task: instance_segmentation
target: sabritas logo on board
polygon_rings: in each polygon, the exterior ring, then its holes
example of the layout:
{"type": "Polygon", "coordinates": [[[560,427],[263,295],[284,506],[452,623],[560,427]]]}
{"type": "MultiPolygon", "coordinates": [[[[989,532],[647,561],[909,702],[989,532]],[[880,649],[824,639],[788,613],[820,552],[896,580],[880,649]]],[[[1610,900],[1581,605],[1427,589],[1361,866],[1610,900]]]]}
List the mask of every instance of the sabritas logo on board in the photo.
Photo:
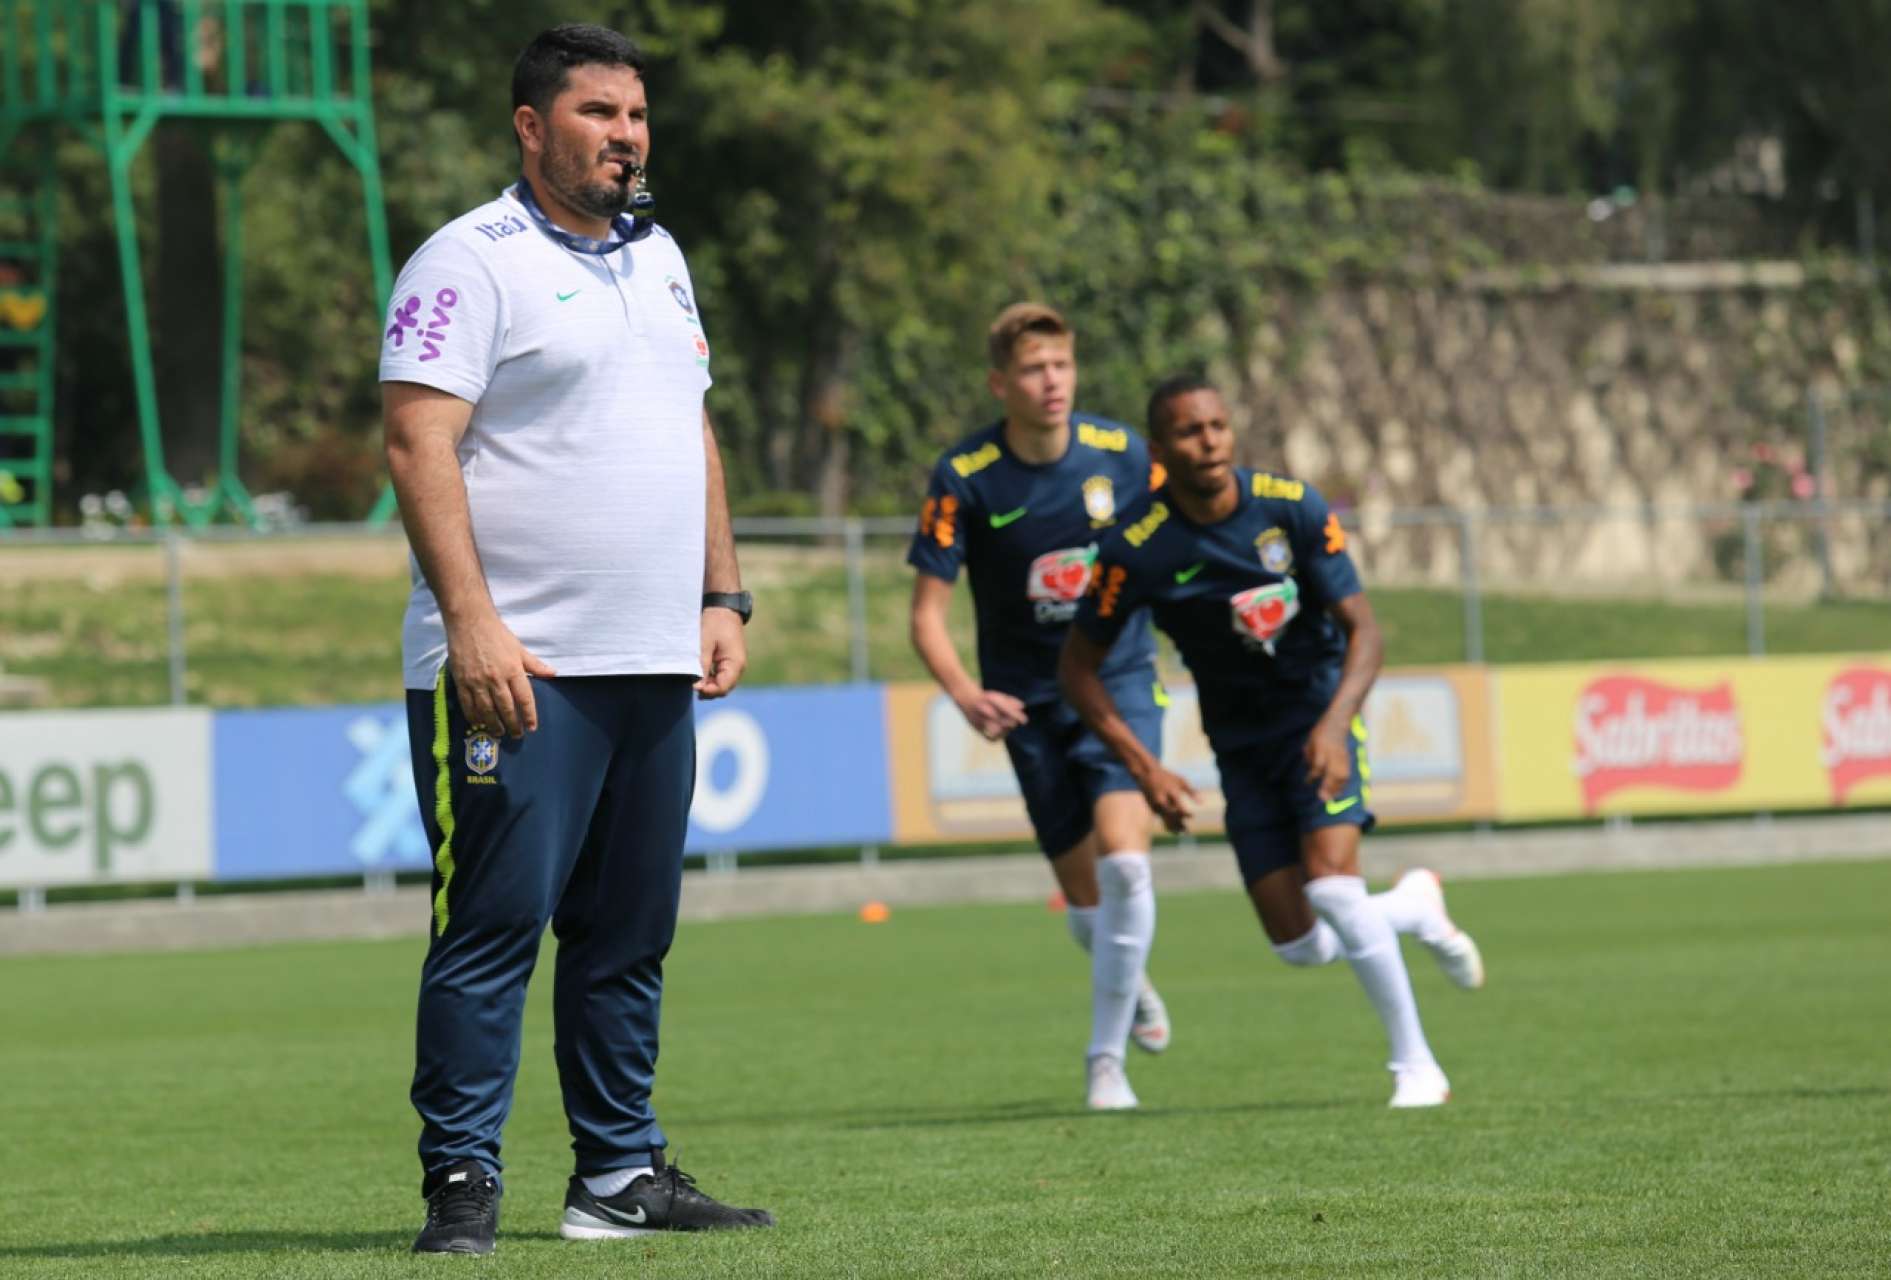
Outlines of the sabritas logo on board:
{"type": "Polygon", "coordinates": [[[1826,688],[1822,715],[1823,737],[1821,763],[1827,769],[1834,803],[1844,803],[1850,791],[1866,779],[1891,775],[1891,670],[1871,667],[1854,667],[1841,671],[1826,688]]]}
{"type": "Polygon", "coordinates": [[[1706,792],[1728,789],[1739,780],[1744,762],[1744,732],[1730,683],[1723,682],[1705,690],[1682,689],[1634,676],[1608,676],[1589,683],[1577,700],[1574,724],[1575,746],[1574,771],[1582,786],[1585,808],[1593,811],[1608,795],[1631,786],[1706,792]]]}

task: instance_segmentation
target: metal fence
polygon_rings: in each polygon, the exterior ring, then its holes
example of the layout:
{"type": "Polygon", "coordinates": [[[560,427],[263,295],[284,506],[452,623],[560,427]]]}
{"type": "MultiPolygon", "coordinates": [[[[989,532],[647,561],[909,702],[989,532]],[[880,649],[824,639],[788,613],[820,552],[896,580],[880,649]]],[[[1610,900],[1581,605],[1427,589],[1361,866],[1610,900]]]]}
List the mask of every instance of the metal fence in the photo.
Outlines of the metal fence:
{"type": "MultiPolygon", "coordinates": [[[[1749,653],[1873,647],[1891,639],[1891,612],[1881,614],[1891,582],[1891,501],[1856,501],[1503,509],[1357,510],[1342,516],[1367,583],[1405,623],[1388,655],[1393,663],[1645,658],[1650,630],[1619,625],[1629,614],[1686,609],[1690,634],[1673,653],[1749,653]]],[[[23,530],[0,538],[0,698],[15,705],[262,704],[360,701],[398,696],[398,620],[410,572],[399,531],[338,524],[261,534],[235,529],[92,532],[23,530]]],[[[759,599],[751,641],[752,679],[763,684],[924,678],[905,638],[910,573],[902,564],[910,520],[849,518],[737,520],[746,578],[759,599]]],[[[968,592],[957,592],[953,625],[970,652],[968,592]]]]}
{"type": "MultiPolygon", "coordinates": [[[[1635,658],[1655,655],[1563,638],[1541,655],[1492,644],[1493,621],[1503,610],[1545,600],[1612,602],[1620,606],[1691,606],[1708,616],[1737,607],[1741,632],[1720,637],[1715,653],[1766,654],[1770,619],[1827,607],[1882,605],[1891,582],[1891,501],[1851,500],[1722,504],[1405,510],[1355,513],[1348,522],[1369,586],[1426,587],[1455,592],[1462,608],[1462,660],[1526,661],[1533,657],[1635,658]]],[[[1891,642],[1891,616],[1886,617],[1885,639],[1891,642]]]]}

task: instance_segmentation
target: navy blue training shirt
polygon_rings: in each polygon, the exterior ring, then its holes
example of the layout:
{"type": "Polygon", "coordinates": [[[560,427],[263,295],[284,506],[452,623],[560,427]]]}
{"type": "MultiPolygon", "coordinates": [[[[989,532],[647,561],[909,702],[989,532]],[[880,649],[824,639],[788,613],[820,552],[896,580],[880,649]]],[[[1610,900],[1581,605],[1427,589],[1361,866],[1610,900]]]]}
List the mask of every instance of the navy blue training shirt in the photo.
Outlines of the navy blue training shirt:
{"type": "MultiPolygon", "coordinates": [[[[1099,536],[1147,507],[1154,478],[1146,442],[1122,423],[1075,413],[1065,456],[1054,462],[1036,465],[1020,460],[1005,443],[1002,421],[968,436],[946,452],[935,467],[907,561],[917,570],[952,583],[965,565],[974,597],[979,667],[983,684],[1033,705],[1060,699],[1055,670],[1065,633],[1089,584],[1099,536]]],[[[1153,662],[1154,638],[1145,615],[1118,626],[1104,671],[1111,675],[1153,662]]]]}
{"type": "Polygon", "coordinates": [[[1091,639],[1108,646],[1145,605],[1153,612],[1155,624],[1171,637],[1198,685],[1204,729],[1217,752],[1302,735],[1323,713],[1337,685],[1346,649],[1345,635],[1326,610],[1364,589],[1346,547],[1346,536],[1317,490],[1302,482],[1237,467],[1239,505],[1227,519],[1202,527],[1185,518],[1164,489],[1157,492],[1148,512],[1111,532],[1101,543],[1093,587],[1075,622],[1091,639]]]}

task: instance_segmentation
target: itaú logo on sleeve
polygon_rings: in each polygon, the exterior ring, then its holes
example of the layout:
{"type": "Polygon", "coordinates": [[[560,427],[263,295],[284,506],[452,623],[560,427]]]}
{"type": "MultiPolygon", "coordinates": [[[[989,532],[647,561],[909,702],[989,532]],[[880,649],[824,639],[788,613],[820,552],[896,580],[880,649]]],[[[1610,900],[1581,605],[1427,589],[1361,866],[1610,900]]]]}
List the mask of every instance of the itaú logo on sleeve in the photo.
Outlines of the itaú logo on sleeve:
{"type": "Polygon", "coordinates": [[[1877,776],[1891,776],[1891,669],[1855,666],[1839,673],[1828,686],[1824,695],[1822,765],[1827,769],[1834,803],[1843,803],[1851,790],[1863,781],[1877,776]]]}
{"type": "Polygon", "coordinates": [[[1071,621],[1088,586],[1098,549],[1093,544],[1087,547],[1059,550],[1040,555],[1031,565],[1027,582],[1027,597],[1032,603],[1036,620],[1041,623],[1062,623],[1071,621]]]}
{"type": "Polygon", "coordinates": [[[1681,689],[1633,676],[1608,676],[1590,683],[1578,698],[1574,721],[1575,747],[1574,772],[1581,782],[1586,808],[1593,810],[1607,796],[1626,787],[1650,787],[1703,792],[1724,790],[1739,781],[1745,754],[1743,726],[1730,684],[1724,682],[1704,690],[1681,689]]]}

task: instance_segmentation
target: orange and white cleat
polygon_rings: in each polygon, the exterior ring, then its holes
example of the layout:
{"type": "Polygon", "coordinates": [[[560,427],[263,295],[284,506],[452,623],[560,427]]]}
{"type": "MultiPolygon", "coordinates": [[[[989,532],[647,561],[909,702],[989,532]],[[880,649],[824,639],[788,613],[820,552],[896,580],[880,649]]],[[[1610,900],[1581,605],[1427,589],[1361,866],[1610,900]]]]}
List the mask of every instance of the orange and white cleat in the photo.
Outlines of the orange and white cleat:
{"type": "Polygon", "coordinates": [[[1140,1104],[1129,1084],[1120,1058],[1111,1054],[1096,1054],[1088,1057],[1086,1061],[1087,1107],[1094,1111],[1134,1110],[1140,1104]]]}
{"type": "Polygon", "coordinates": [[[1485,969],[1478,946],[1468,933],[1459,928],[1448,915],[1441,881],[1436,873],[1426,868],[1415,868],[1405,873],[1395,884],[1393,891],[1418,895],[1430,905],[1435,922],[1418,935],[1418,939],[1431,953],[1448,980],[1462,989],[1477,990],[1485,985],[1485,969]]]}
{"type": "Polygon", "coordinates": [[[1152,1054],[1164,1052],[1171,1042],[1171,1023],[1164,1003],[1146,977],[1142,981],[1136,1003],[1130,1039],[1139,1049],[1152,1054]]]}
{"type": "Polygon", "coordinates": [[[1434,1062],[1418,1066],[1393,1068],[1395,1076],[1395,1092],[1388,1106],[1394,1109],[1412,1109],[1442,1106],[1450,1099],[1451,1093],[1447,1077],[1434,1062]]]}

